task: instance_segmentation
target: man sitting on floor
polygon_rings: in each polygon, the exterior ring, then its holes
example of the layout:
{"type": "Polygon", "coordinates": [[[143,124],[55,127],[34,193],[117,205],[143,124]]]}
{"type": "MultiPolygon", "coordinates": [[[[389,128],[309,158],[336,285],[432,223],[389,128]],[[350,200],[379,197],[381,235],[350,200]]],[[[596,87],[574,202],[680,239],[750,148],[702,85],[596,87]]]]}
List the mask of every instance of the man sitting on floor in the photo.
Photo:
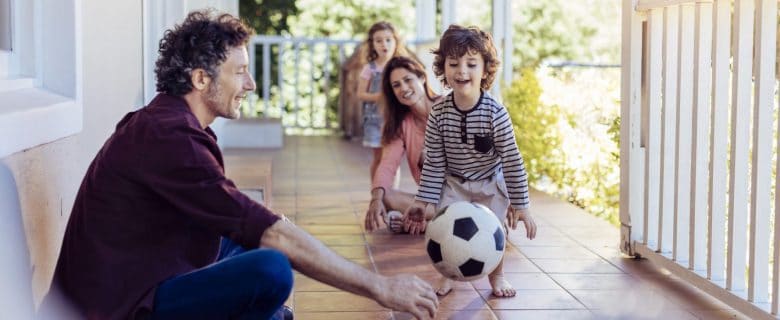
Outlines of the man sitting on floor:
{"type": "Polygon", "coordinates": [[[429,284],[413,275],[382,276],[346,260],[288,221],[242,194],[224,174],[223,159],[212,130],[208,127],[216,117],[238,118],[241,101],[257,87],[248,69],[249,61],[246,46],[252,34],[252,30],[235,17],[225,14],[216,16],[210,11],[197,11],[189,14],[183,23],[166,32],[161,42],[156,68],[158,94],[148,106],[125,116],[90,165],[79,190],[67,227],[53,281],[51,296],[61,294],[84,317],[91,319],[224,319],[228,318],[267,319],[274,317],[291,292],[293,278],[292,268],[312,278],[341,289],[373,299],[387,308],[408,312],[418,318],[433,317],[439,303],[429,284]]]}

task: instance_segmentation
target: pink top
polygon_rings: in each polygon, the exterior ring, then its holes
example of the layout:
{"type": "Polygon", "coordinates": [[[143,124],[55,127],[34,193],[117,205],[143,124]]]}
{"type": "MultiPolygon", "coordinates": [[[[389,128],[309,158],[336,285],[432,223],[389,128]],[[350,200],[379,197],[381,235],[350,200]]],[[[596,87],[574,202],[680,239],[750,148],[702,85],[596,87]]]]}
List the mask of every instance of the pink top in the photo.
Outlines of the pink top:
{"type": "Polygon", "coordinates": [[[424,147],[425,129],[425,121],[418,125],[414,118],[414,116],[411,112],[407,114],[402,122],[400,130],[400,136],[382,148],[382,157],[375,173],[371,188],[382,187],[388,190],[392,187],[395,174],[400,165],[402,157],[405,153],[410,170],[415,182],[419,185],[420,181],[422,161],[422,152],[424,147]]]}
{"type": "Polygon", "coordinates": [[[377,65],[370,63],[366,63],[363,67],[359,76],[363,79],[367,80],[371,80],[372,74],[378,72],[382,72],[382,69],[378,68],[372,68],[372,65],[376,66],[377,65]]]}

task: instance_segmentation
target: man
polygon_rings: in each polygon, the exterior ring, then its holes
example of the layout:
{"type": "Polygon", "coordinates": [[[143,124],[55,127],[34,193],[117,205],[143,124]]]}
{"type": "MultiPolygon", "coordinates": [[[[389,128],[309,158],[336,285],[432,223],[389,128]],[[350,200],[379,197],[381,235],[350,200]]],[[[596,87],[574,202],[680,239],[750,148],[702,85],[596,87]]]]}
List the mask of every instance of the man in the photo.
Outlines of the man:
{"type": "Polygon", "coordinates": [[[195,11],[183,23],[168,31],[161,41],[156,69],[158,96],[146,107],[124,117],[91,164],[79,190],[67,228],[55,273],[53,284],[84,317],[91,319],[151,318],[156,319],[215,319],[236,318],[267,319],[275,316],[292,289],[292,267],[308,276],[338,288],[371,298],[387,308],[409,312],[419,319],[433,317],[439,303],[429,284],[412,275],[384,276],[373,273],[340,257],[308,234],[240,193],[232,182],[224,177],[223,162],[214,134],[208,127],[216,117],[238,118],[240,102],[256,87],[248,67],[246,45],[253,32],[235,17],[225,14],[215,17],[209,11],[195,11]]]}

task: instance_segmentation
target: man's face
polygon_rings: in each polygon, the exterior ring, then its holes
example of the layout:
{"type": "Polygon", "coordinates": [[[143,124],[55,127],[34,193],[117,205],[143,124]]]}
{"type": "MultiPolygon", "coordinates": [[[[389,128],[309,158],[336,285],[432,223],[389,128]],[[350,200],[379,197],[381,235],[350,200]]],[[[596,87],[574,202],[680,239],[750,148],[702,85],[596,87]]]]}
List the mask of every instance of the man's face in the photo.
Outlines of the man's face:
{"type": "Polygon", "coordinates": [[[256,89],[256,85],[248,69],[249,60],[245,46],[234,47],[229,49],[226,60],[219,66],[217,76],[211,83],[206,94],[206,104],[209,110],[213,113],[215,117],[222,117],[230,119],[236,119],[240,117],[240,104],[246,97],[247,93],[254,91],[256,89]]]}
{"type": "Polygon", "coordinates": [[[444,74],[448,84],[453,90],[457,94],[470,97],[477,96],[480,94],[481,81],[486,77],[484,66],[484,60],[480,53],[470,51],[460,57],[447,57],[445,61],[445,70],[444,74]]]}

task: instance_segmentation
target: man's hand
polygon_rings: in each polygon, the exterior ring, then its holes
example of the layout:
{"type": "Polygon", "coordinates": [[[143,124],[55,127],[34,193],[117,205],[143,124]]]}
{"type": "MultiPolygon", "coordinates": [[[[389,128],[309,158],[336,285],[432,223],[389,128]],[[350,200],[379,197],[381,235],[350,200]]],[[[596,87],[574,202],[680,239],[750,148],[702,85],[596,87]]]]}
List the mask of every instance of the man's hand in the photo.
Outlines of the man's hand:
{"type": "Polygon", "coordinates": [[[410,313],[417,319],[433,319],[437,310],[439,303],[438,299],[430,284],[414,275],[403,274],[383,278],[378,284],[376,296],[376,301],[383,306],[393,310],[401,311],[410,313]]]}
{"type": "Polygon", "coordinates": [[[526,231],[528,239],[534,239],[536,234],[536,230],[537,228],[534,220],[530,212],[526,209],[517,210],[510,206],[507,210],[507,222],[510,228],[514,230],[517,228],[517,220],[523,221],[526,231]]]}
{"type": "Polygon", "coordinates": [[[380,221],[384,221],[383,217],[387,214],[386,209],[382,200],[380,199],[372,199],[366,212],[365,219],[365,228],[368,233],[372,231],[380,228],[380,221]]]}
{"type": "Polygon", "coordinates": [[[413,235],[419,234],[425,231],[427,223],[425,216],[426,209],[429,204],[421,201],[415,201],[406,211],[403,218],[404,230],[408,232],[413,235]]]}

